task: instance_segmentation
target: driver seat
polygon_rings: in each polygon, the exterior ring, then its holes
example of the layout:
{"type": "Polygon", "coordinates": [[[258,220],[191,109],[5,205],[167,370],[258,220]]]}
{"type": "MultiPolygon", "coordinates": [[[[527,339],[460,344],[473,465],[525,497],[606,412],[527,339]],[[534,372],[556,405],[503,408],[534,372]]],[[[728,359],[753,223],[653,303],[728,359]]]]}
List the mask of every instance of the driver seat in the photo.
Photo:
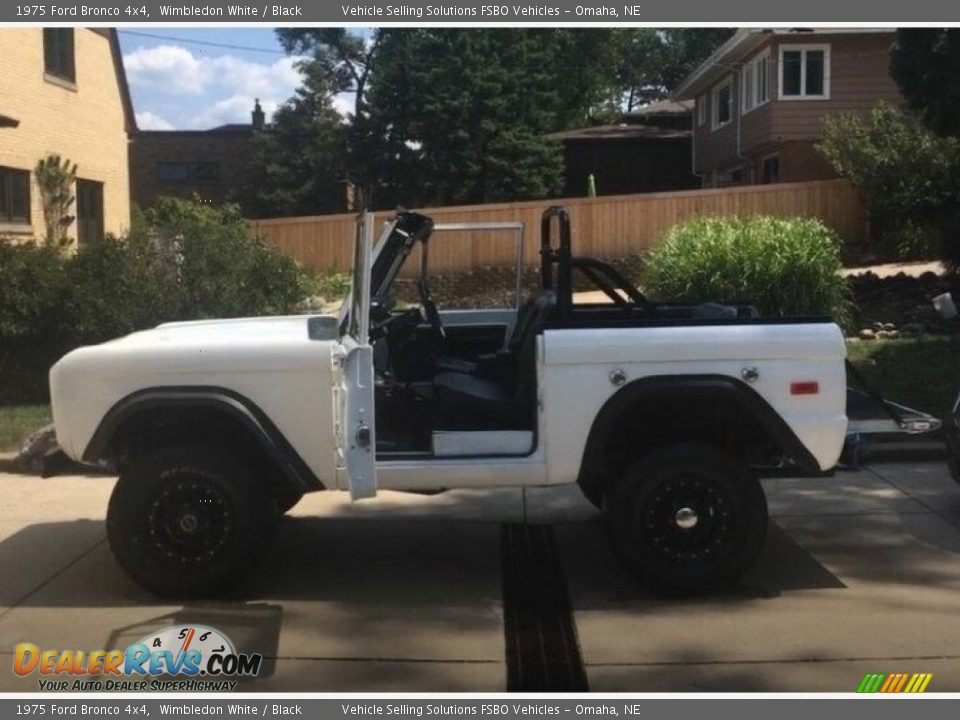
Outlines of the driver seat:
{"type": "Polygon", "coordinates": [[[436,412],[435,429],[452,430],[530,429],[532,421],[532,411],[536,401],[536,338],[541,328],[545,325],[557,304],[557,295],[551,291],[535,293],[530,302],[522,324],[518,322],[510,344],[515,346],[513,371],[500,373],[500,379],[490,379],[473,374],[453,371],[442,372],[436,375],[433,382],[435,393],[436,412]]]}
{"type": "Polygon", "coordinates": [[[503,363],[508,364],[516,358],[527,334],[547,318],[540,316],[545,308],[552,309],[556,304],[556,293],[542,290],[533,293],[527,298],[518,311],[512,331],[505,348],[489,356],[483,356],[479,362],[451,356],[440,356],[433,360],[434,370],[439,373],[452,372],[474,375],[482,374],[481,369],[486,359],[499,367],[503,363]]]}

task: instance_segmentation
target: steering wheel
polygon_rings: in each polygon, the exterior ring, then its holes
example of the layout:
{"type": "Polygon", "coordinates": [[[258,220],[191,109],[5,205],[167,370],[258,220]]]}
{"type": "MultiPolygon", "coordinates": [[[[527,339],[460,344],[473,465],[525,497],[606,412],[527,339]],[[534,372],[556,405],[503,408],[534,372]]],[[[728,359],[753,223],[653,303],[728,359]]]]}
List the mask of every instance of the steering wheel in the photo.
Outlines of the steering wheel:
{"type": "Polygon", "coordinates": [[[446,341],[447,335],[442,323],[437,306],[433,299],[428,287],[422,279],[417,282],[418,294],[425,318],[439,338],[446,341]]]}
{"type": "Polygon", "coordinates": [[[411,330],[419,324],[421,317],[419,309],[414,307],[399,313],[391,315],[389,314],[382,318],[371,327],[370,334],[371,340],[377,340],[390,334],[393,328],[400,330],[411,330]]]}

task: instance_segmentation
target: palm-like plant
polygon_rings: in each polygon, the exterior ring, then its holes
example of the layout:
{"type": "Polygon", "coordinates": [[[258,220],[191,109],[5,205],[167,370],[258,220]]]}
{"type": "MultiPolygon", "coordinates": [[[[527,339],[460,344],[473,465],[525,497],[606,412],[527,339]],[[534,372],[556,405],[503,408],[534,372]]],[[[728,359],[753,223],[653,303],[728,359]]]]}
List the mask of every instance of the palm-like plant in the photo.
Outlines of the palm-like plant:
{"type": "Polygon", "coordinates": [[[51,154],[37,162],[35,173],[42,201],[45,229],[45,243],[50,246],[66,247],[70,241],[66,231],[76,218],[71,212],[76,199],[73,190],[77,172],[77,165],[66,159],[62,159],[58,154],[51,154]]]}

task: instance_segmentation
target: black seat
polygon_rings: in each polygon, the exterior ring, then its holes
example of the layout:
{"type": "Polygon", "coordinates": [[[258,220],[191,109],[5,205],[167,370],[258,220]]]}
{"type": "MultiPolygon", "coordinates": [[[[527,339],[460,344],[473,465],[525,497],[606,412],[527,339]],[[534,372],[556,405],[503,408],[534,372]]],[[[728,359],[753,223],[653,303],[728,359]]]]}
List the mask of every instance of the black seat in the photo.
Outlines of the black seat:
{"type": "Polygon", "coordinates": [[[456,357],[446,356],[437,357],[433,361],[434,370],[439,373],[452,372],[483,375],[482,369],[484,365],[497,367],[515,360],[524,338],[530,330],[530,325],[537,322],[537,313],[546,296],[552,296],[552,301],[548,299],[546,303],[556,305],[556,295],[551,291],[539,291],[530,295],[521,306],[517,313],[516,319],[510,336],[504,349],[488,357],[483,357],[479,362],[456,357]]]}
{"type": "Polygon", "coordinates": [[[536,400],[536,336],[547,321],[557,304],[557,295],[550,290],[533,295],[521,324],[519,317],[511,342],[517,348],[512,372],[502,374],[497,380],[468,373],[451,371],[437,373],[434,380],[436,410],[435,429],[481,430],[486,429],[530,429],[533,417],[532,411],[536,400]]]}

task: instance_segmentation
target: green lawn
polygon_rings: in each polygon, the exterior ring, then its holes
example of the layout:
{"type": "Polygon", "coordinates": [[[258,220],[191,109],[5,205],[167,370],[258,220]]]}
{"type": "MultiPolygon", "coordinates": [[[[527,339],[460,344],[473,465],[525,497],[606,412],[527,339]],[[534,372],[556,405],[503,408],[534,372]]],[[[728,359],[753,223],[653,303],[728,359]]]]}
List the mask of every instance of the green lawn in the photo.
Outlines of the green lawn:
{"type": "Polygon", "coordinates": [[[932,414],[942,419],[948,417],[960,388],[960,339],[940,336],[923,336],[917,338],[889,340],[848,342],[848,351],[851,360],[866,379],[883,397],[932,414]]]}
{"type": "Polygon", "coordinates": [[[49,405],[13,405],[11,406],[0,406],[0,452],[18,449],[23,439],[36,430],[51,422],[51,415],[49,405]]]}

